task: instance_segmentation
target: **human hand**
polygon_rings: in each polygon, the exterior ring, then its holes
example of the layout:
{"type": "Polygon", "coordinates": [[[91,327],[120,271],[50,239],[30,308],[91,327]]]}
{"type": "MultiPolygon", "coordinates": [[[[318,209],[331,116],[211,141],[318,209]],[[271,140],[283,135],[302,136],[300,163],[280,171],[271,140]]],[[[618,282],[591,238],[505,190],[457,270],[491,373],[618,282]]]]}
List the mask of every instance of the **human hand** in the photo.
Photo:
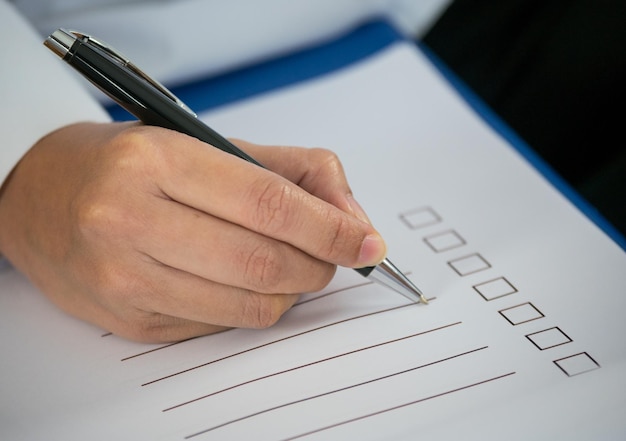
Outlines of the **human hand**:
{"type": "Polygon", "coordinates": [[[187,136],[169,130],[126,123],[106,124],[82,123],[60,129],[37,142],[16,167],[0,192],[0,251],[57,305],[71,314],[124,337],[142,341],[173,341],[214,332],[230,327],[262,328],[272,325],[296,302],[299,293],[320,290],[330,281],[337,266],[362,267],[379,263],[385,256],[384,243],[352,196],[341,166],[335,155],[325,150],[258,146],[238,140],[238,145],[273,172],[265,170],[187,136]]]}

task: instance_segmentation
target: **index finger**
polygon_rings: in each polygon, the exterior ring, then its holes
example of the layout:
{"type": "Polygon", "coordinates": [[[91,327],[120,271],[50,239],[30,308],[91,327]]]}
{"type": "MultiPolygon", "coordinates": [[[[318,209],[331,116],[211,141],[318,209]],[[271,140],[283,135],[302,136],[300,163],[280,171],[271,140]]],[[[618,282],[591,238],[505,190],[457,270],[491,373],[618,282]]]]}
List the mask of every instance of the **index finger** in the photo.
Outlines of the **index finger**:
{"type": "Polygon", "coordinates": [[[150,131],[148,136],[158,135],[160,139],[154,144],[174,147],[159,149],[162,160],[158,166],[162,177],[159,187],[166,195],[177,201],[264,235],[288,243],[321,260],[348,267],[363,267],[377,264],[385,257],[386,247],[379,233],[369,224],[360,220],[329,203],[309,193],[283,177],[185,135],[164,129],[150,131]]]}
{"type": "Polygon", "coordinates": [[[254,144],[243,140],[235,139],[233,142],[244,151],[260,161],[266,167],[293,182],[310,193],[328,202],[346,212],[353,215],[366,222],[370,223],[368,216],[356,201],[348,182],[341,162],[336,154],[328,149],[281,146],[266,146],[254,144]]]}

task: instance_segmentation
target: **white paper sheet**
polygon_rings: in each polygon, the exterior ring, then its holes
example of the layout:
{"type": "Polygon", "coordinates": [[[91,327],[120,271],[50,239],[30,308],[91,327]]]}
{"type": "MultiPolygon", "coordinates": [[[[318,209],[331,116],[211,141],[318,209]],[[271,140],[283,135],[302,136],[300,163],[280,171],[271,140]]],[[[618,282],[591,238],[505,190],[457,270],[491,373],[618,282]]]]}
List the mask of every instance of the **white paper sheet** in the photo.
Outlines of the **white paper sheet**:
{"type": "Polygon", "coordinates": [[[125,341],[60,313],[20,275],[9,269],[0,274],[0,438],[13,440],[136,439],[166,440],[395,439],[623,439],[626,434],[626,370],[625,319],[626,256],[623,251],[554,189],[520,155],[473,114],[414,48],[400,43],[378,55],[335,74],[201,116],[220,132],[257,142],[328,147],[341,156],[356,196],[387,240],[390,258],[416,282],[432,300],[428,306],[410,304],[401,296],[372,285],[350,269],[340,270],[330,285],[320,293],[308,294],[275,326],[266,330],[233,330],[172,345],[144,345],[125,341]]]}

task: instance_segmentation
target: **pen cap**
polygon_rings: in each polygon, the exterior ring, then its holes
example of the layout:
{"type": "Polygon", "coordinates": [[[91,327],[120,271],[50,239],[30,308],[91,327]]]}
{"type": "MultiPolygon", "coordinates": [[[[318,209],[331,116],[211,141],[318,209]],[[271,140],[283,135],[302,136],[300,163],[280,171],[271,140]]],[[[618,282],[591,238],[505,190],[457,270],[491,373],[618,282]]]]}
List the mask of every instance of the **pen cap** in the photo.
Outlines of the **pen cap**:
{"type": "Polygon", "coordinates": [[[65,57],[76,40],[76,36],[62,29],[58,29],[51,34],[44,42],[44,45],[54,52],[57,55],[62,58],[65,57]]]}

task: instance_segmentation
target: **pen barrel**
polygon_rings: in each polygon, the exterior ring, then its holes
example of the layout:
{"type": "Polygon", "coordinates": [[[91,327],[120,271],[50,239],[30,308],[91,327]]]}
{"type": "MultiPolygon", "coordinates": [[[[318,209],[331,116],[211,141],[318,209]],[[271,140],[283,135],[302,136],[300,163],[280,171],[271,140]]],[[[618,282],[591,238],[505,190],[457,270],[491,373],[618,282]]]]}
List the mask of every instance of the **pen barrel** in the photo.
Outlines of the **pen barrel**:
{"type": "Polygon", "coordinates": [[[98,48],[87,44],[77,39],[63,59],[122,107],[146,124],[166,128],[187,134],[235,156],[262,167],[261,164],[202,122],[196,116],[184,109],[169,97],[154,88],[152,84],[137,75],[125,65],[112,60],[109,54],[98,48]]]}

